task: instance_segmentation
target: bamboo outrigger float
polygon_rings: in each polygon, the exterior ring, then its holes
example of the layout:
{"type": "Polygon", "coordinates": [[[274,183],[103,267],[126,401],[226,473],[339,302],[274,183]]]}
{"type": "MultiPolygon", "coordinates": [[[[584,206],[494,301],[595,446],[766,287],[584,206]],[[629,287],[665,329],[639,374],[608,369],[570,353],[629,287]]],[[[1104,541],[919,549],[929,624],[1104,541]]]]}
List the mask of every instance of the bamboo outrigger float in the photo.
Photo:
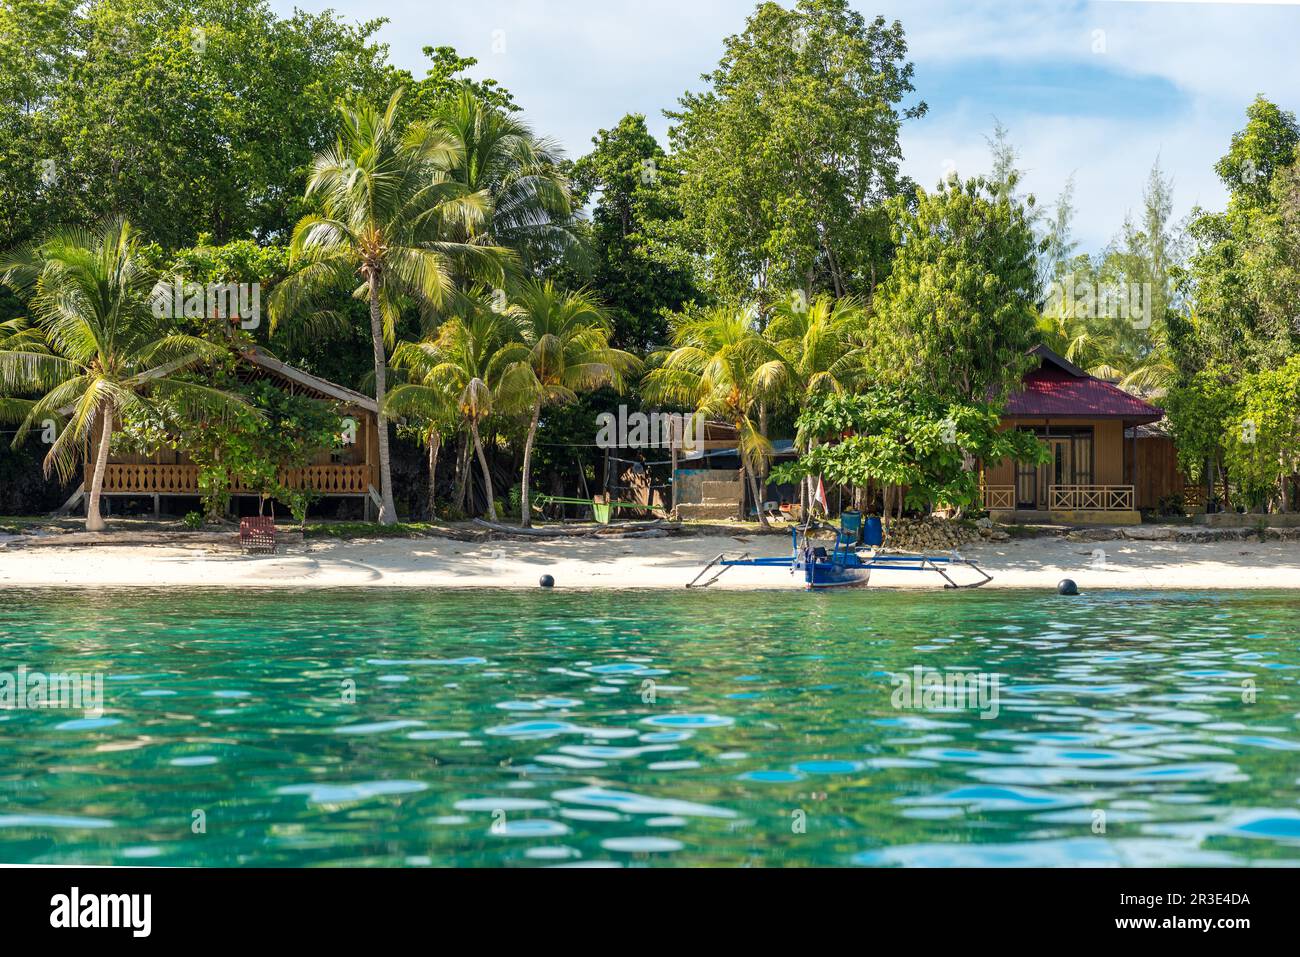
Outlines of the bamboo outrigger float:
{"type": "Polygon", "coordinates": [[[833,550],[814,544],[808,537],[808,527],[791,529],[792,553],[790,557],[752,558],[747,552],[734,558],[721,553],[708,563],[686,587],[701,588],[710,586],[732,567],[786,568],[792,576],[801,571],[806,590],[818,590],[869,585],[873,571],[919,571],[937,573],[943,580],[945,589],[974,588],[987,583],[993,579],[973,561],[955,554],[939,555],[905,553],[889,554],[880,550],[881,540],[879,529],[873,528],[865,543],[861,542],[862,522],[860,513],[844,513],[833,550]],[[957,566],[968,567],[981,576],[979,581],[959,585],[949,573],[957,566]],[[700,581],[714,568],[717,572],[705,581],[700,581]]]}

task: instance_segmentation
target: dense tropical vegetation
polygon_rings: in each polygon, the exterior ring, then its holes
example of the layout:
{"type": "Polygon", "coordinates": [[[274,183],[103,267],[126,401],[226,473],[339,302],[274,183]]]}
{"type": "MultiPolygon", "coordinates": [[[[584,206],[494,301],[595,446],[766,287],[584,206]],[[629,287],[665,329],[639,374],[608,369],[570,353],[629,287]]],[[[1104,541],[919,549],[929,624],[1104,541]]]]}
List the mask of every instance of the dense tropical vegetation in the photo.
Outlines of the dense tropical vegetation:
{"type": "Polygon", "coordinates": [[[1095,375],[1166,406],[1183,467],[1221,507],[1295,509],[1299,491],[1300,131],[1293,114],[1259,97],[1216,169],[1231,194],[1226,209],[1173,220],[1173,184],[1156,163],[1138,208],[1100,253],[1078,253],[1070,187],[1047,209],[1022,192],[1018,155],[1001,123],[993,130],[989,173],[917,185],[901,174],[900,130],[923,117],[901,24],[861,17],[843,0],[759,3],[710,73],[671,109],[668,143],[658,143],[640,113],[614,119],[574,161],[531,125],[511,90],[462,75],[475,61],[430,45],[425,77],[395,68],[374,38],[382,20],[350,25],[332,13],[276,16],[264,0],[1,0],[0,11],[0,418],[15,430],[0,450],[0,513],[53,508],[69,493],[32,477],[88,469],[88,527],[102,527],[98,496],[107,452],[178,451],[200,466],[204,512],[217,519],[236,484],[303,516],[314,499],[279,476],[340,445],[340,408],[240,374],[239,355],[254,347],[377,401],[380,521],[509,514],[528,525],[534,491],[585,495],[603,490],[617,466],[593,442],[596,415],[614,404],[701,414],[734,428],[751,505],[765,501],[764,484],[798,479],[805,510],[820,477],[889,512],[978,505],[977,460],[1041,457],[1035,442],[995,430],[999,410],[1041,341],[1095,375]],[[151,303],[174,282],[243,284],[263,291],[269,322],[198,312],[159,317],[151,303]],[[799,460],[772,473],[773,438],[792,435],[799,460]],[[80,462],[94,432],[96,460],[80,462]]]}

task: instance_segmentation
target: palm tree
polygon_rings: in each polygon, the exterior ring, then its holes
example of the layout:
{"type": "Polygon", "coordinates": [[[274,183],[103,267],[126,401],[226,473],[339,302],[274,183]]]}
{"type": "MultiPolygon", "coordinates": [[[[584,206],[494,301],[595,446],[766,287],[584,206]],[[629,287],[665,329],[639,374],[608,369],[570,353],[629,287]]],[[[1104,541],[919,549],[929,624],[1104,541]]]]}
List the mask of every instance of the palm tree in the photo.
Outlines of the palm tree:
{"type": "Polygon", "coordinates": [[[1067,360],[1081,367],[1090,375],[1116,384],[1121,388],[1144,397],[1157,397],[1164,394],[1175,378],[1176,370],[1168,349],[1164,320],[1155,320],[1149,330],[1151,345],[1136,353],[1125,346],[1115,331],[1114,324],[1100,324],[1095,329],[1083,320],[1051,315],[1042,317],[1038,326],[1067,360]]]}
{"type": "Polygon", "coordinates": [[[447,173],[461,162],[460,147],[429,124],[415,123],[403,134],[395,124],[400,92],[394,94],[383,114],[364,102],[341,107],[342,127],[337,143],[314,158],[306,196],[318,199],[322,212],[305,216],[294,228],[290,246],[290,262],[302,267],[280,283],[270,298],[272,328],[285,319],[301,320],[315,333],[339,322],[339,311],[325,308],[300,317],[299,309],[304,303],[360,281],[352,296],[367,301],[374,356],[380,466],[381,524],[397,521],[392,489],[386,409],[386,346],[394,343],[396,319],[405,297],[413,297],[423,309],[442,307],[455,293],[454,276],[467,274],[502,283],[512,254],[475,236],[491,210],[491,198],[483,191],[470,190],[447,173]]]}
{"type": "Polygon", "coordinates": [[[481,304],[444,321],[435,335],[417,343],[401,342],[394,351],[394,364],[415,373],[413,380],[395,387],[387,402],[387,410],[397,413],[403,410],[428,410],[437,414],[450,401],[468,432],[479,463],[486,492],[489,519],[497,520],[492,480],[481,438],[480,425],[493,412],[496,392],[504,367],[500,351],[510,333],[507,319],[481,304]]]}
{"type": "Polygon", "coordinates": [[[681,318],[673,333],[673,350],[643,379],[643,392],[650,401],[662,401],[693,407],[699,414],[727,421],[736,429],[740,454],[762,525],[767,528],[756,477],[771,447],[755,419],[761,404],[779,394],[790,380],[790,366],[758,331],[751,311],[722,306],[681,318]]]}
{"type": "Polygon", "coordinates": [[[430,125],[444,141],[453,145],[455,160],[448,174],[469,193],[491,197],[488,213],[465,236],[475,235],[516,252],[527,268],[581,249],[569,180],[561,171],[563,152],[554,140],[538,137],[524,121],[484,101],[467,85],[462,85],[459,94],[440,103],[430,118],[430,125]]]}
{"type": "Polygon", "coordinates": [[[421,344],[402,342],[395,349],[392,359],[392,367],[406,377],[406,383],[396,386],[388,394],[386,411],[394,416],[402,416],[414,421],[422,434],[426,447],[429,478],[428,509],[431,519],[435,514],[436,474],[440,452],[446,436],[459,428],[461,418],[456,396],[449,387],[448,382],[430,375],[437,362],[437,355],[425,351],[421,344]]]}
{"type": "Polygon", "coordinates": [[[48,352],[43,333],[25,317],[18,317],[0,323],[0,349],[25,351],[48,352]]]}
{"type": "MultiPolygon", "coordinates": [[[[801,297],[792,297],[775,308],[764,334],[788,364],[789,397],[802,409],[814,395],[829,392],[839,394],[865,377],[864,350],[858,343],[857,336],[862,330],[864,311],[860,303],[851,298],[837,300],[824,294],[809,304],[801,297]]],[[[806,511],[810,509],[813,495],[813,479],[809,475],[801,484],[801,505],[806,511]]],[[[796,435],[796,443],[801,453],[811,451],[816,438],[801,432],[796,435]]]]}
{"type": "MultiPolygon", "coordinates": [[[[0,354],[15,353],[26,353],[40,355],[51,355],[41,329],[32,325],[26,317],[18,317],[0,323],[0,354]]],[[[17,423],[25,420],[32,407],[32,400],[6,394],[8,390],[0,381],[0,422],[17,423]]],[[[19,389],[15,384],[10,389],[19,389]]]]}
{"type": "Polygon", "coordinates": [[[522,527],[531,526],[530,500],[531,457],[543,405],[575,402],[578,393],[610,384],[622,392],[626,377],[640,367],[636,356],[610,346],[611,325],[601,309],[583,292],[561,292],[550,281],[525,283],[516,294],[514,304],[508,312],[520,341],[505,344],[498,358],[506,364],[499,392],[502,407],[526,409],[531,417],[524,449],[522,476],[522,527]]]}
{"type": "Polygon", "coordinates": [[[12,398],[2,406],[7,417],[21,422],[13,444],[18,445],[32,429],[47,421],[65,422],[43,460],[47,477],[55,469],[65,482],[71,479],[80,456],[98,423],[99,440],[86,513],[86,530],[96,532],[106,527],[100,513],[100,497],[115,423],[119,418],[144,410],[152,399],[171,402],[184,414],[222,414],[247,406],[241,399],[216,389],[172,377],[176,374],[223,353],[223,347],[170,329],[170,321],[155,315],[151,305],[157,278],[140,262],[137,236],[127,222],[113,219],[99,233],[80,229],[59,230],[40,242],[18,248],[0,261],[0,281],[29,300],[30,315],[42,337],[14,323],[0,353],[0,393],[24,396],[43,393],[38,399],[12,398]]]}

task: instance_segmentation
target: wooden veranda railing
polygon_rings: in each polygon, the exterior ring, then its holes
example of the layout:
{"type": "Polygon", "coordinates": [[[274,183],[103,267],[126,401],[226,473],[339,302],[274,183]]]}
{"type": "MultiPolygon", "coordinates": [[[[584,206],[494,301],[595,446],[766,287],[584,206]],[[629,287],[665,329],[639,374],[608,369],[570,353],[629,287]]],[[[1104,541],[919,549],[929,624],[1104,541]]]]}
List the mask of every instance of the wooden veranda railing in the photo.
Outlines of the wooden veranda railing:
{"type": "Polygon", "coordinates": [[[1049,509],[1054,511],[1061,510],[1071,510],[1130,511],[1134,509],[1134,485],[1054,485],[1049,487],[1049,509]]]}
{"type": "Polygon", "coordinates": [[[983,485],[980,490],[983,507],[990,510],[999,509],[1011,510],[1015,508],[1015,487],[1010,485],[983,485]]]}
{"type": "MultiPolygon", "coordinates": [[[[105,469],[103,492],[109,494],[199,495],[198,467],[190,464],[145,464],[108,464],[105,469]]],[[[368,465],[319,465],[286,471],[281,476],[282,484],[291,489],[310,489],[321,495],[365,495],[370,486],[378,483],[373,468],[368,465]]],[[[237,481],[230,488],[233,494],[256,494],[237,481]]],[[[86,478],[86,488],[91,485],[89,473],[86,478]]]]}
{"type": "MultiPolygon", "coordinates": [[[[364,495],[371,484],[378,484],[369,465],[321,465],[286,471],[280,475],[281,482],[289,489],[311,489],[322,495],[364,495]]],[[[234,482],[231,490],[236,494],[254,494],[243,487],[241,483],[234,482]]]]}
{"type": "MultiPolygon", "coordinates": [[[[110,464],[106,464],[102,490],[106,493],[133,493],[183,495],[198,495],[198,467],[193,465],[153,464],[110,464]]],[[[88,468],[85,486],[90,489],[92,476],[88,468]]]]}

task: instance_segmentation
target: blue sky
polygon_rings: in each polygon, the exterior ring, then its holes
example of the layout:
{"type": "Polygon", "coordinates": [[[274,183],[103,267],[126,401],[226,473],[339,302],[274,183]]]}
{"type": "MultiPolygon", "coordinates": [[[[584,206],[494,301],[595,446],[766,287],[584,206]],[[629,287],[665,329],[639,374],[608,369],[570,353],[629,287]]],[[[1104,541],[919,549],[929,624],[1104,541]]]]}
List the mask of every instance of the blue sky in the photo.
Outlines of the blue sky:
{"type": "MultiPolygon", "coordinates": [[[[987,137],[997,117],[1009,130],[1027,172],[1026,187],[1050,206],[1071,174],[1075,175],[1076,235],[1086,249],[1098,250],[1116,233],[1127,211],[1137,209],[1147,172],[1156,158],[1173,179],[1178,214],[1194,206],[1221,207],[1225,195],[1212,170],[1256,93],[1263,93],[1290,110],[1300,108],[1300,0],[1254,2],[1174,2],[1170,0],[854,0],[860,13],[902,20],[916,68],[917,95],[930,105],[927,116],[904,126],[905,171],[928,187],[952,167],[965,176],[988,169],[987,137]]],[[[471,75],[495,77],[511,90],[536,129],[559,140],[573,156],[586,152],[596,131],[614,125],[625,112],[644,112],[655,134],[666,142],[663,111],[685,90],[700,88],[699,75],[715,65],[726,35],[742,31],[752,0],[479,0],[469,3],[434,0],[271,0],[276,11],[334,9],[349,19],[389,18],[380,36],[395,63],[423,76],[422,46],[448,45],[481,61],[471,75]]]]}

